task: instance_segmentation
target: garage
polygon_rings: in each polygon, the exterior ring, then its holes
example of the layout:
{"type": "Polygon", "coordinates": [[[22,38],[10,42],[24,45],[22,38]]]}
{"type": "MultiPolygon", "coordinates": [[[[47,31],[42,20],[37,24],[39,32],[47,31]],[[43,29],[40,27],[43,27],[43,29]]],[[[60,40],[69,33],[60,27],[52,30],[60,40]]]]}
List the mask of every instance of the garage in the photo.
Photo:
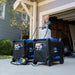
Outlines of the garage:
{"type": "Polygon", "coordinates": [[[50,15],[50,20],[52,23],[52,35],[51,36],[55,38],[62,38],[64,43],[64,46],[68,48],[68,50],[72,51],[75,50],[75,9],[70,9],[72,10],[69,10],[62,12],[50,15]]]}

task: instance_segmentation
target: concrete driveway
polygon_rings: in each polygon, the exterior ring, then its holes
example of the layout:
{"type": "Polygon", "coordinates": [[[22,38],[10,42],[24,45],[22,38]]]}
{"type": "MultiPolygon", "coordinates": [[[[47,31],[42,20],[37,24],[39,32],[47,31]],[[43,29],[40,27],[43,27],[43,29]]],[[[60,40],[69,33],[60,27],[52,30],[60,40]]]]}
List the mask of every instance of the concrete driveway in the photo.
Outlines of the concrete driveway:
{"type": "Polygon", "coordinates": [[[54,64],[54,65],[50,67],[46,65],[41,64],[37,63],[39,64],[37,65],[32,66],[32,62],[30,65],[14,65],[10,64],[11,59],[0,60],[0,75],[75,75],[75,58],[65,58],[65,63],[61,65],[62,64],[54,64]]]}

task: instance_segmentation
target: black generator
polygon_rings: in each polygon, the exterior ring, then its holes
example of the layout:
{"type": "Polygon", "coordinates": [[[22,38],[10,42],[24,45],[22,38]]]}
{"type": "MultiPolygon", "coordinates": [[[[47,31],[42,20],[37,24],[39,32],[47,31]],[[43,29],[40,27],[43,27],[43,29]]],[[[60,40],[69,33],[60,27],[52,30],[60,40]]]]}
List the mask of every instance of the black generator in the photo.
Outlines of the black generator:
{"type": "Polygon", "coordinates": [[[13,57],[12,61],[14,62],[19,60],[21,58],[29,58],[27,59],[33,58],[34,54],[33,56],[33,40],[16,40],[18,41],[13,41],[13,57]]]}
{"type": "Polygon", "coordinates": [[[36,62],[44,62],[48,64],[50,67],[54,61],[59,61],[61,65],[62,64],[64,63],[63,55],[63,51],[64,49],[63,44],[61,40],[62,39],[51,38],[49,39],[35,39],[33,43],[33,48],[35,49],[34,52],[34,58],[33,63],[36,64],[38,63],[36,62]]]}

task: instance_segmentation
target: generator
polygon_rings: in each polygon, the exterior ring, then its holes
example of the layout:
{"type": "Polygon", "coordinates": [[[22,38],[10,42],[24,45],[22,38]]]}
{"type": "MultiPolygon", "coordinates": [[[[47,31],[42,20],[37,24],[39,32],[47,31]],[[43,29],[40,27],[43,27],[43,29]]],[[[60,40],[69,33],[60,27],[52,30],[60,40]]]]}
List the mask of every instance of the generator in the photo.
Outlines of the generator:
{"type": "Polygon", "coordinates": [[[36,64],[38,63],[36,62],[44,62],[48,64],[50,67],[54,61],[59,61],[61,65],[62,64],[64,63],[63,55],[63,51],[64,49],[63,44],[61,39],[51,38],[49,39],[35,39],[33,43],[34,53],[34,58],[33,63],[36,64]]]}
{"type": "Polygon", "coordinates": [[[32,59],[34,57],[33,52],[34,54],[33,47],[33,40],[29,40],[23,39],[24,40],[19,40],[13,41],[13,56],[12,61],[15,62],[17,61],[21,62],[23,58],[23,62],[24,64],[26,59],[26,63],[28,59],[32,59]]]}

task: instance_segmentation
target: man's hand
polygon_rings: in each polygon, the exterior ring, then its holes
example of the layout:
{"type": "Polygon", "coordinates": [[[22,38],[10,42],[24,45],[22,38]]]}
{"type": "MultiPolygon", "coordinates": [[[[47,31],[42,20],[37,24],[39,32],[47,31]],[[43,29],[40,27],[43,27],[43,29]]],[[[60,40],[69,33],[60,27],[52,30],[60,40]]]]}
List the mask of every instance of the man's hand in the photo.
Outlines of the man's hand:
{"type": "Polygon", "coordinates": [[[46,27],[48,25],[46,24],[43,26],[46,27]]]}
{"type": "Polygon", "coordinates": [[[47,23],[47,25],[50,25],[50,23],[47,23]]]}
{"type": "Polygon", "coordinates": [[[43,26],[45,27],[51,23],[48,23],[43,26]]]}

